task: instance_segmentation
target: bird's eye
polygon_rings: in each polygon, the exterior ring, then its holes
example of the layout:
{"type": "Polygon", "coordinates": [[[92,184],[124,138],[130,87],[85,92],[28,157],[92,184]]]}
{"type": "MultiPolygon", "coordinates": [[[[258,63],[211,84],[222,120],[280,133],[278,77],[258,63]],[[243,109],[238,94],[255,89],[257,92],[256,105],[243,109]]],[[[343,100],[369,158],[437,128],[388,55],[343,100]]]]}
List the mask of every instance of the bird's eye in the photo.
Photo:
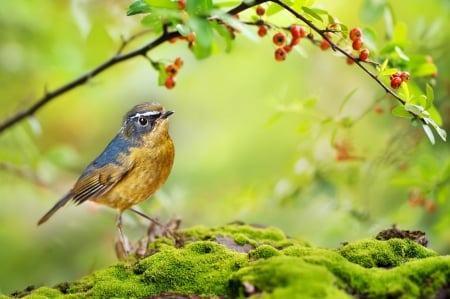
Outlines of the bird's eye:
{"type": "Polygon", "coordinates": [[[141,117],[138,119],[138,123],[142,126],[146,126],[148,124],[148,120],[145,118],[141,117]]]}

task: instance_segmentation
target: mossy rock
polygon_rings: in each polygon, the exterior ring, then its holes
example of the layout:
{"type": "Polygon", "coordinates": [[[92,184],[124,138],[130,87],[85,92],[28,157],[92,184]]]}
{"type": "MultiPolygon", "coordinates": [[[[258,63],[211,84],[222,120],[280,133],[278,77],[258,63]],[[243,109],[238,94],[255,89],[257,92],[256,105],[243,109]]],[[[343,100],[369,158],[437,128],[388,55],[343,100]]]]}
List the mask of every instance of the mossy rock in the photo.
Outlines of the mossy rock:
{"type": "MultiPolygon", "coordinates": [[[[450,294],[450,256],[442,256],[408,239],[393,239],[382,241],[374,239],[367,239],[348,244],[338,249],[326,249],[313,247],[301,240],[287,237],[278,229],[237,224],[214,228],[196,227],[185,230],[173,240],[165,238],[158,239],[149,245],[149,256],[141,259],[130,258],[87,276],[75,282],[62,283],[52,288],[42,287],[17,293],[13,296],[31,299],[54,298],[276,298],[448,298],[450,294]]],[[[12,297],[0,296],[0,299],[12,297]]]]}

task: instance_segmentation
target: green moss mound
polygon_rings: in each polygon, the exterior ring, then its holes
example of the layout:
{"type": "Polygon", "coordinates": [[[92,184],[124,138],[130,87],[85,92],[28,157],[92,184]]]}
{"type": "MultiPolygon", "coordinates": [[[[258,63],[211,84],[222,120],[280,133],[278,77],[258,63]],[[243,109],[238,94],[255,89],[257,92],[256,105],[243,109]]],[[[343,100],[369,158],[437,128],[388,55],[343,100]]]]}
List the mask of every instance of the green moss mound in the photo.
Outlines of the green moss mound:
{"type": "MultiPolygon", "coordinates": [[[[450,295],[450,256],[442,256],[408,239],[392,239],[384,241],[368,239],[350,243],[338,249],[326,249],[312,247],[302,240],[286,237],[280,230],[273,228],[264,228],[238,224],[233,224],[215,228],[195,227],[184,231],[173,240],[165,238],[159,239],[149,245],[148,256],[142,259],[130,259],[96,272],[75,282],[60,284],[52,288],[43,287],[18,293],[13,296],[31,299],[54,298],[275,298],[445,298],[450,295]]],[[[0,298],[11,298],[6,296],[0,298]]]]}

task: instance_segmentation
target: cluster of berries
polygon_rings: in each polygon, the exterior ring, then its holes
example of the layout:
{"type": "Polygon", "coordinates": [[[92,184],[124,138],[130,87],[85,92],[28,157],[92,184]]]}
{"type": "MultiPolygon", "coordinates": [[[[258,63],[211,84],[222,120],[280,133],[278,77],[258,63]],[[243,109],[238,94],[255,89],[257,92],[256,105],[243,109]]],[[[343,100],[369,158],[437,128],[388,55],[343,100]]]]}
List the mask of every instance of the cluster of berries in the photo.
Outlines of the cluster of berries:
{"type": "Polygon", "coordinates": [[[179,71],[179,70],[183,65],[183,60],[181,57],[177,57],[174,61],[173,63],[167,65],[165,69],[165,70],[167,77],[164,83],[164,84],[167,89],[171,89],[175,87],[176,82],[175,78],[179,71]]]}
{"type": "Polygon", "coordinates": [[[397,71],[397,72],[390,76],[390,84],[393,89],[398,89],[401,85],[401,83],[409,81],[410,75],[408,72],[404,71],[403,72],[397,71]]]}
{"type": "MultiPolygon", "coordinates": [[[[292,48],[300,42],[301,38],[304,38],[307,34],[306,28],[297,24],[294,24],[289,27],[290,37],[290,41],[288,36],[282,31],[277,31],[272,37],[273,44],[278,47],[275,49],[274,56],[275,60],[280,61],[285,60],[287,55],[292,49],[292,48]]],[[[258,28],[258,36],[262,37],[266,36],[269,26],[262,21],[258,28]]],[[[256,6],[256,14],[261,18],[265,13],[265,8],[262,6],[256,6]]]]}
{"type": "MultiPolygon", "coordinates": [[[[366,61],[369,57],[370,53],[368,49],[367,48],[363,48],[364,42],[363,44],[362,36],[363,34],[361,29],[357,27],[354,28],[349,31],[349,38],[352,42],[352,49],[355,51],[359,51],[358,58],[361,61],[366,61]]],[[[353,64],[354,60],[348,57],[347,62],[349,64],[353,64]]]]}
{"type": "Polygon", "coordinates": [[[416,189],[412,189],[414,190],[410,190],[408,197],[408,202],[411,207],[423,207],[428,213],[432,213],[436,211],[437,207],[436,203],[435,202],[431,200],[427,200],[423,194],[418,190],[416,189]]]}

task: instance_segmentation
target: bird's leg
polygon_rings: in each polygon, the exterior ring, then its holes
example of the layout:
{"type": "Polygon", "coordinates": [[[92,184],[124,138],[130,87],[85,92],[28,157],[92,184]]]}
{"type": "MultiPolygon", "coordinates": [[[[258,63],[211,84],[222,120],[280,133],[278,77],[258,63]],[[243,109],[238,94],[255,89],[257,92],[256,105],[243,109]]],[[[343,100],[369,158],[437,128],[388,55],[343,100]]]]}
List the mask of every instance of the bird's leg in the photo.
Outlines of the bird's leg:
{"type": "Polygon", "coordinates": [[[173,235],[173,232],[168,229],[165,225],[161,223],[157,220],[153,218],[152,218],[145,214],[133,208],[129,208],[129,210],[150,221],[154,224],[160,227],[162,230],[170,235],[173,235]]]}
{"type": "MultiPolygon", "coordinates": [[[[119,212],[116,219],[116,225],[118,232],[119,237],[119,241],[125,256],[126,258],[130,252],[131,251],[130,246],[126,237],[124,236],[122,228],[122,211],[119,211],[119,212]]],[[[118,253],[119,257],[120,257],[121,254],[118,253]]]]}

